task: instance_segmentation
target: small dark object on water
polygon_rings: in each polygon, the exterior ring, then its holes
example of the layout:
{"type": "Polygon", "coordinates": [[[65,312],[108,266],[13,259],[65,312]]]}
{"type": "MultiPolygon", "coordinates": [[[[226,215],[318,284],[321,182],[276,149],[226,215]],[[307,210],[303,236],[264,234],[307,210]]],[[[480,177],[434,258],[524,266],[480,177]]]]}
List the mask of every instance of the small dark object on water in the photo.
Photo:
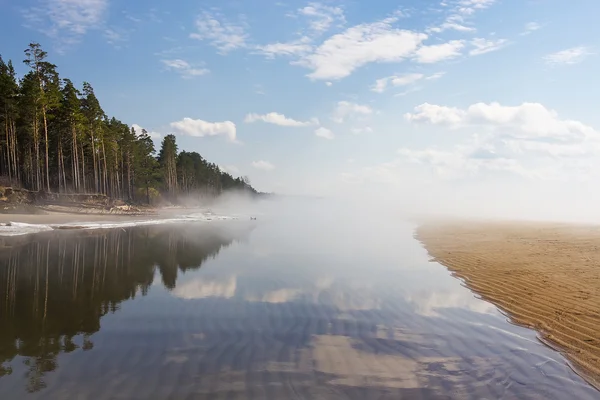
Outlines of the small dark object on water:
{"type": "Polygon", "coordinates": [[[251,220],[256,220],[256,217],[250,217],[251,220]]]}

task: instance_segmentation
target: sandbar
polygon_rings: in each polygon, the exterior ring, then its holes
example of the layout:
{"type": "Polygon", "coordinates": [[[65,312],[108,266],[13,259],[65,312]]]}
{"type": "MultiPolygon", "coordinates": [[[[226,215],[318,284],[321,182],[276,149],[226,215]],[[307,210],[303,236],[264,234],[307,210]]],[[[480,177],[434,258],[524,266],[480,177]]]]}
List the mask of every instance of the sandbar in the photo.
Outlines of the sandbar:
{"type": "Polygon", "coordinates": [[[445,221],[441,222],[427,222],[417,229],[416,238],[421,241],[434,261],[445,266],[469,288],[484,299],[494,304],[505,313],[513,323],[529,327],[538,331],[540,340],[564,354],[576,371],[596,387],[600,389],[600,226],[534,222],[445,221]]]}

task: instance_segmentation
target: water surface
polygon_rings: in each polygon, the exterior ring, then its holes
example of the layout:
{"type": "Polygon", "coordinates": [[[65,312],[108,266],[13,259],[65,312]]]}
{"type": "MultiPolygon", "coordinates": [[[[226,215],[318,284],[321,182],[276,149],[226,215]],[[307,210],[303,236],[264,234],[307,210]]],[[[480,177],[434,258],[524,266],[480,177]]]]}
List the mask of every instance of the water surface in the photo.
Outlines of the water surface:
{"type": "Polygon", "coordinates": [[[531,330],[511,325],[493,306],[476,298],[440,266],[430,262],[422,246],[412,238],[413,226],[402,222],[363,217],[344,218],[334,213],[315,216],[282,216],[255,221],[217,221],[93,230],[56,231],[0,239],[0,399],[263,399],[312,398],[335,399],[461,399],[597,399],[599,394],[576,375],[561,356],[541,344],[531,330]]]}

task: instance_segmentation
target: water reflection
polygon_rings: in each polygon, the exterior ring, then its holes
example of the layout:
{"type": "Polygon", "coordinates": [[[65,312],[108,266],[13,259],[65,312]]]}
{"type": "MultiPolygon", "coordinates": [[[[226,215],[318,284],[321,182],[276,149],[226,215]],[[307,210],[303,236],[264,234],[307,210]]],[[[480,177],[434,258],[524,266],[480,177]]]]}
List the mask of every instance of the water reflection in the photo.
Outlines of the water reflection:
{"type": "Polygon", "coordinates": [[[15,357],[21,359],[26,367],[25,382],[27,392],[35,392],[46,387],[45,374],[58,369],[58,354],[92,350],[94,345],[91,335],[99,331],[102,317],[119,309],[121,302],[146,295],[158,271],[163,285],[176,295],[185,298],[198,298],[220,293],[226,295],[235,291],[235,280],[209,285],[192,282],[176,288],[178,273],[200,268],[207,259],[214,257],[223,248],[248,234],[251,226],[207,226],[187,224],[176,228],[159,226],[97,231],[48,232],[31,236],[2,238],[0,244],[0,378],[13,373],[15,357]]]}
{"type": "Polygon", "coordinates": [[[507,398],[532,399],[596,399],[598,394],[568,368],[561,357],[536,341],[534,332],[510,325],[486,303],[475,298],[440,266],[429,264],[424,250],[412,238],[412,227],[395,224],[392,234],[365,241],[374,232],[345,229],[344,240],[335,235],[341,227],[303,220],[296,222],[284,219],[251,226],[229,222],[223,225],[163,226],[100,232],[65,232],[10,239],[0,249],[0,355],[5,376],[0,377],[0,398],[14,399],[260,399],[317,398],[330,399],[452,399],[507,398]]]}

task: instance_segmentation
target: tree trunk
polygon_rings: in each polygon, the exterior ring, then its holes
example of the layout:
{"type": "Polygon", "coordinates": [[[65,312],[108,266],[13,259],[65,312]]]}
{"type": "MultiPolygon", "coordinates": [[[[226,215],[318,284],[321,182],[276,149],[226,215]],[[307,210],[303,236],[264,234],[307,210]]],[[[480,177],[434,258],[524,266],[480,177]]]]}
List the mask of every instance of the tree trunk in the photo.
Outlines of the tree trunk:
{"type": "Polygon", "coordinates": [[[46,184],[47,192],[50,192],[49,165],[49,149],[48,134],[48,130],[46,112],[46,108],[44,107],[43,106],[42,111],[44,124],[45,144],[45,156],[46,178],[46,184]]]}

